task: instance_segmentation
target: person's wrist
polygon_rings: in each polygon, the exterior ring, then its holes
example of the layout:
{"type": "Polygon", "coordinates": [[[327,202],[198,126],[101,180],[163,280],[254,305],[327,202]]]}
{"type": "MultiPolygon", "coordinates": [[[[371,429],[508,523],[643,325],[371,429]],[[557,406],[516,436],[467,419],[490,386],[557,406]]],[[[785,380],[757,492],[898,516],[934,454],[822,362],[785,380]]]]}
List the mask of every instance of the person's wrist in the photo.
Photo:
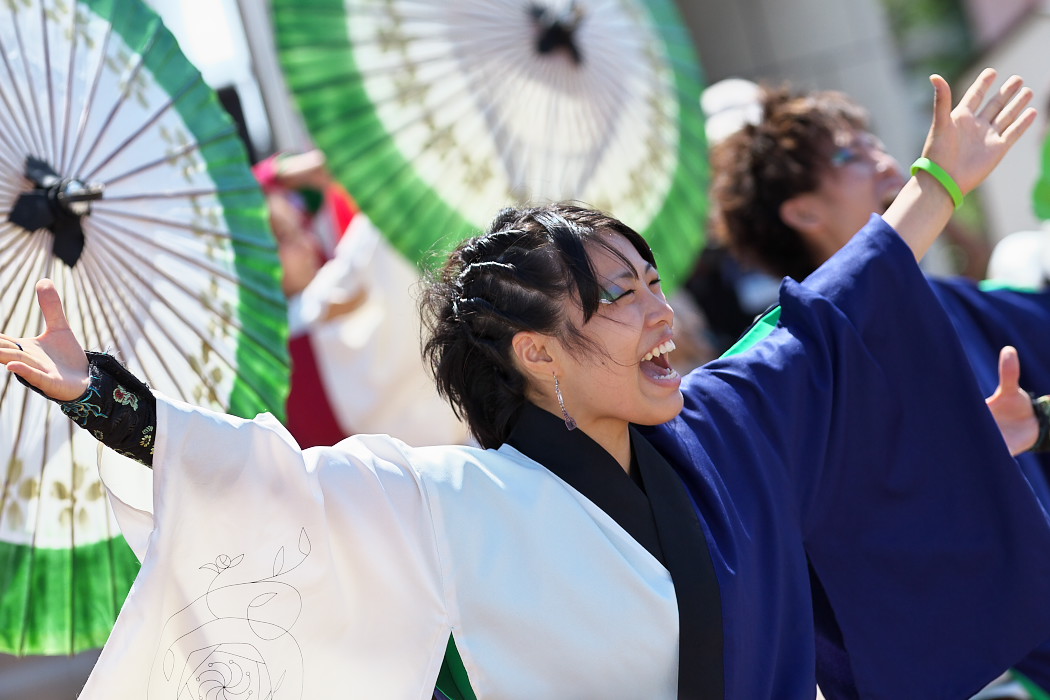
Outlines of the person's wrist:
{"type": "Polygon", "coordinates": [[[74,403],[82,401],[89,395],[91,387],[91,376],[84,379],[80,386],[69,390],[72,395],[79,387],[80,391],[70,398],[64,398],[60,396],[49,396],[47,397],[59,404],[70,403],[74,403]]]}
{"type": "Polygon", "coordinates": [[[83,381],[80,388],[82,389],[81,393],[73,400],[82,400],[84,396],[90,393],[91,388],[93,384],[93,377],[89,374],[83,381]]]}
{"type": "Polygon", "coordinates": [[[919,173],[925,173],[925,177],[933,180],[950,198],[955,209],[961,207],[964,201],[964,195],[960,187],[951,175],[942,167],[930,158],[922,156],[911,165],[910,171],[913,176],[918,176],[919,173]]]}

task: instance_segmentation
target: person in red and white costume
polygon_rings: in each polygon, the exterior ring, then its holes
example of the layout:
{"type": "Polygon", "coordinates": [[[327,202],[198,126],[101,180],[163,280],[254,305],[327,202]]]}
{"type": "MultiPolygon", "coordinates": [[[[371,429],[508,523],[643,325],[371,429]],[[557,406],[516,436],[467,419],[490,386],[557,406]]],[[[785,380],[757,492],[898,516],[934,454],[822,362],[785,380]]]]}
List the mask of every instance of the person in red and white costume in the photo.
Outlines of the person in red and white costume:
{"type": "Polygon", "coordinates": [[[292,372],[286,426],[302,447],[331,444],[356,433],[387,433],[415,446],[469,442],[467,428],[440,397],[419,359],[419,315],[414,292],[420,278],[418,270],[397,252],[326,171],[323,154],[316,150],[300,154],[274,156],[259,163],[254,170],[266,194],[284,275],[283,288],[289,302],[290,349],[292,372]],[[319,206],[313,211],[303,193],[320,195],[319,206]]]}

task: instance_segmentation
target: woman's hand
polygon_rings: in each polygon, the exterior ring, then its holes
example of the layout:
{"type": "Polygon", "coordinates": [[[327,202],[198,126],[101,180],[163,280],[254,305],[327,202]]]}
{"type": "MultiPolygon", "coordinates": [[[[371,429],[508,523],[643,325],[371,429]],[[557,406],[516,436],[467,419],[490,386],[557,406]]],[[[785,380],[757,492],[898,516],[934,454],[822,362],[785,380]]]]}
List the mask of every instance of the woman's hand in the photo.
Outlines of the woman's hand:
{"type": "Polygon", "coordinates": [[[0,333],[0,363],[6,365],[7,369],[55,400],[70,401],[81,397],[89,387],[88,363],[84,350],[69,327],[59,295],[51,280],[44,279],[36,284],[37,297],[45,323],[45,332],[34,338],[15,338],[0,333]]]}
{"type": "MultiPolygon", "coordinates": [[[[955,182],[964,194],[971,191],[985,179],[1035,119],[1036,111],[1027,106],[1033,95],[1018,76],[1010,77],[992,97],[988,96],[997,76],[994,70],[986,69],[967,90],[957,106],[953,110],[951,90],[946,81],[938,75],[930,76],[935,93],[932,124],[922,154],[941,167],[955,182]]],[[[920,260],[949,221],[953,210],[949,191],[928,172],[920,170],[905,185],[883,216],[920,260]]]]}
{"type": "Polygon", "coordinates": [[[1030,396],[1019,387],[1020,364],[1016,349],[1007,345],[1001,350],[999,358],[999,385],[986,402],[995,420],[1012,455],[1017,455],[1030,449],[1036,441],[1039,430],[1030,396]]]}
{"type": "Polygon", "coordinates": [[[929,77],[934,89],[933,121],[924,146],[922,154],[939,165],[952,176],[964,194],[970,192],[986,178],[1018,139],[1033,122],[1036,116],[1035,110],[1027,107],[1033,96],[1032,90],[1024,85],[1023,80],[1015,75],[1006,80],[997,92],[988,97],[996,78],[996,70],[987,67],[976,79],[953,110],[951,88],[939,74],[929,77]]]}

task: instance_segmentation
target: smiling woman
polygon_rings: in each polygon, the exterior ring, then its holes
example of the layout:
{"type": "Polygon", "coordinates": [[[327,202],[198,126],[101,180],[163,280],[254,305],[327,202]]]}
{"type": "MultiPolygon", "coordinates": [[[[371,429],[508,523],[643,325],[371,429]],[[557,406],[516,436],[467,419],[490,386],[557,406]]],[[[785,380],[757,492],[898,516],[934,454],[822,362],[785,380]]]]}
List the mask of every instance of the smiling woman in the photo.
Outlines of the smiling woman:
{"type": "Polygon", "coordinates": [[[532,403],[579,426],[627,470],[630,462],[629,423],[656,424],[672,419],[681,408],[680,376],[668,366],[665,354],[671,347],[673,312],[663,294],[653,254],[642,237],[621,222],[600,212],[562,203],[538,209],[504,209],[484,237],[468,241],[453,253],[438,282],[432,284],[425,309],[431,338],[425,348],[440,389],[472,427],[483,447],[497,447],[505,442],[522,404],[532,403]],[[491,364],[476,361],[485,356],[491,364]]]}
{"type": "MultiPolygon", "coordinates": [[[[748,349],[679,378],[664,362],[673,345],[673,315],[664,299],[653,255],[640,235],[603,213],[566,204],[502,211],[488,230],[456,249],[427,297],[430,340],[425,350],[441,388],[486,449],[457,446],[413,448],[384,435],[358,435],[334,445],[303,450],[271,416],[244,421],[156,395],[111,358],[85,353],[68,326],[56,291],[47,280],[37,286],[47,331],[33,339],[0,335],[0,362],[46,394],[101,441],[153,468],[146,490],[153,503],[133,509],[128,472],[102,470],[129,541],[144,560],[140,575],[81,698],[199,695],[220,688],[264,698],[429,697],[434,691],[451,698],[813,698],[816,666],[834,667],[834,697],[967,697],[1050,634],[1050,528],[983,401],[949,323],[915,263],[951,214],[951,198],[932,181],[912,179],[882,219],[875,217],[806,283],[784,283],[778,327],[748,349]]],[[[927,155],[970,188],[986,175],[1031,118],[1000,104],[1021,126],[1000,133],[989,119],[973,119],[994,76],[976,82],[953,117],[946,83],[935,81],[939,107],[927,155]]],[[[1012,383],[1008,395],[1028,409],[1018,422],[1036,425],[1028,396],[1012,383]]]]}

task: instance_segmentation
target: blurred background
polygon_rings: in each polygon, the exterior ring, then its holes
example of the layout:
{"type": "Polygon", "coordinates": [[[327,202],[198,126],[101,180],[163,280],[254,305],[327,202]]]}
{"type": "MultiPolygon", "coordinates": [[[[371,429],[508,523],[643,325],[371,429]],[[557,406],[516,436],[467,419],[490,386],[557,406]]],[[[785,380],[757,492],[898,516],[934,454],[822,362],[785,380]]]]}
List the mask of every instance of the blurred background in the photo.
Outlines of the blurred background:
{"type": "MultiPolygon", "coordinates": [[[[1046,70],[1045,47],[1050,39],[1050,4],[1044,0],[851,0],[835,3],[818,0],[675,0],[694,41],[707,85],[731,76],[775,83],[786,81],[806,89],[842,89],[871,111],[873,129],[900,162],[911,162],[923,143],[932,96],[927,77],[936,71],[953,83],[966,84],[984,66],[994,66],[1002,76],[1020,73],[1035,92],[1033,103],[1042,109],[1050,100],[1050,71],[1046,70]]],[[[311,144],[284,85],[274,48],[267,3],[253,0],[153,0],[152,4],[179,40],[186,55],[227,102],[239,104],[256,157],[277,151],[302,151],[311,144]]],[[[1031,204],[1031,190],[1039,172],[1042,129],[1032,129],[970,201],[964,215],[992,244],[1013,231],[1039,228],[1031,204]]]]}
{"type": "MultiPolygon", "coordinates": [[[[1050,3],[1039,0],[756,0],[677,0],[678,8],[694,40],[707,85],[731,76],[769,82],[789,81],[802,88],[841,89],[870,110],[873,128],[899,162],[909,163],[918,152],[927,129],[932,92],[926,77],[934,71],[963,86],[985,65],[996,67],[1002,76],[1018,72],[1035,91],[1035,104],[1042,109],[1050,100],[1050,71],[1046,70],[1045,47],[1050,44],[1050,3]]],[[[262,0],[153,0],[149,4],[161,15],[183,49],[240,124],[253,161],[278,151],[301,152],[312,146],[282,79],[274,44],[268,4],[262,0]]],[[[1009,233],[1041,227],[1031,207],[1031,191],[1040,171],[1044,115],[959,214],[969,232],[990,246],[1009,233]]],[[[87,652],[74,657],[33,657],[21,659],[0,655],[0,700],[73,698],[86,677],[98,652],[87,652]]],[[[945,245],[933,262],[934,271],[957,272],[964,264],[961,251],[945,245]]]]}

